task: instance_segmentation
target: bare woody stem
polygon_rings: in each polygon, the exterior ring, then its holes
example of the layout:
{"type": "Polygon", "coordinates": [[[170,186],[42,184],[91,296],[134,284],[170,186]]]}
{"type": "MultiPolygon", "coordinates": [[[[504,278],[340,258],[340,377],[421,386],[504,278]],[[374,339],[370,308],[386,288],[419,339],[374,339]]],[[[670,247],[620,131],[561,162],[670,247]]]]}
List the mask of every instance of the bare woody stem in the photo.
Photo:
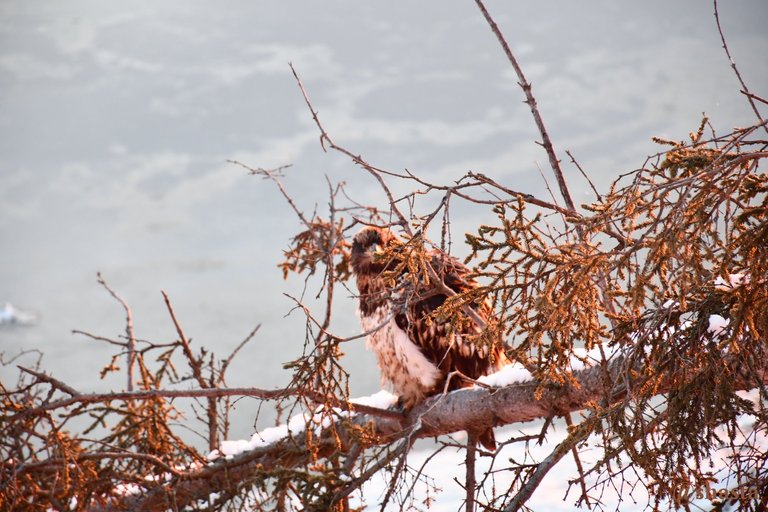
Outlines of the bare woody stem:
{"type": "MultiPolygon", "coordinates": [[[[552,391],[540,396],[535,392],[539,384],[534,380],[522,382],[498,389],[463,389],[433,398],[411,410],[404,419],[358,416],[354,420],[358,425],[372,425],[371,444],[386,444],[406,434],[415,438],[432,437],[462,430],[470,431],[493,424],[498,425],[522,422],[586,408],[605,395],[604,379],[606,370],[614,384],[613,395],[617,400],[631,393],[637,382],[627,374],[626,361],[623,357],[616,357],[605,370],[599,365],[573,373],[579,384],[565,393],[552,391]]],[[[175,499],[180,506],[222,489],[223,482],[245,484],[262,473],[277,468],[284,469],[307,463],[307,449],[300,434],[239,455],[185,476],[174,488],[175,499]]],[[[600,425],[601,415],[593,413],[589,418],[573,428],[567,438],[539,465],[533,478],[526,483],[506,509],[511,511],[519,509],[551,468],[600,425]]],[[[167,499],[164,489],[158,487],[145,496],[129,500],[133,510],[157,510],[167,499]]],[[[761,357],[752,380],[739,376],[734,381],[734,389],[749,389],[768,382],[768,358],[761,357]]],[[[340,450],[335,436],[325,435],[316,440],[314,456],[325,457],[340,450]]],[[[667,384],[656,390],[660,393],[668,391],[667,384]]]]}
{"type": "Polygon", "coordinates": [[[718,8],[718,1],[714,0],[714,15],[718,31],[724,51],[737,78],[742,87],[742,91],[746,96],[751,107],[757,117],[760,121],[764,130],[768,133],[768,126],[766,126],[765,121],[755,103],[756,97],[750,91],[742,77],[731,54],[723,31],[721,26],[718,8]]]}
{"type": "Polygon", "coordinates": [[[475,465],[477,449],[477,434],[473,432],[468,431],[465,459],[465,469],[466,473],[465,484],[466,501],[465,508],[465,512],[474,512],[475,508],[476,469],[475,465]]]}
{"type": "Polygon", "coordinates": [[[127,340],[125,345],[126,349],[126,353],[127,363],[126,367],[127,377],[126,389],[131,392],[134,388],[134,377],[133,377],[136,360],[136,340],[133,327],[132,312],[126,301],[111,288],[101,274],[97,272],[97,280],[110,294],[114,298],[121,304],[125,311],[126,315],[126,336],[127,340]]]}
{"type": "MultiPolygon", "coordinates": [[[[243,397],[256,398],[264,400],[277,400],[290,396],[307,395],[307,390],[293,387],[270,390],[258,388],[212,388],[181,390],[165,390],[159,389],[102,393],[81,393],[59,380],[40,372],[19,366],[20,370],[36,377],[39,381],[48,383],[54,388],[69,394],[68,398],[48,402],[36,407],[25,410],[7,419],[9,425],[24,418],[50,411],[77,405],[85,405],[91,403],[103,403],[121,400],[142,400],[156,398],[197,398],[216,399],[226,397],[243,397]]],[[[316,394],[309,394],[310,399],[318,403],[329,403],[333,406],[341,409],[355,411],[378,416],[387,417],[395,420],[402,419],[401,413],[364,405],[347,402],[316,394]]]]}
{"type": "MultiPolygon", "coordinates": [[[[189,341],[185,335],[181,326],[177,319],[169,298],[165,291],[161,290],[167,309],[178,334],[179,338],[184,354],[193,373],[195,379],[201,388],[207,388],[211,387],[202,374],[202,359],[195,357],[191,349],[189,341]]],[[[218,422],[217,397],[207,397],[208,436],[209,450],[215,449],[218,444],[218,422]]]]}
{"type": "Polygon", "coordinates": [[[543,479],[556,464],[569,452],[575,450],[577,445],[591,434],[594,426],[589,420],[585,420],[576,427],[537,467],[533,474],[525,483],[503,511],[506,512],[516,512],[522,508],[538,487],[543,479]]]}
{"type": "Polygon", "coordinates": [[[506,56],[518,77],[518,82],[524,93],[535,122],[542,138],[542,145],[547,153],[550,165],[557,180],[560,191],[568,210],[575,211],[575,207],[569,191],[558,159],[538,108],[536,100],[532,92],[532,84],[528,82],[522,69],[498,26],[481,0],[474,0],[499,42],[506,56]]]}
{"type": "Polygon", "coordinates": [[[407,219],[397,206],[397,201],[382,176],[385,172],[371,165],[363,159],[360,155],[356,155],[343,147],[336,144],[331,138],[321,123],[317,114],[313,107],[302,82],[292,64],[288,64],[301,91],[306,104],[310,111],[313,119],[321,134],[320,139],[321,145],[325,151],[325,142],[332,149],[341,153],[351,158],[354,163],[359,165],[375,178],[386,195],[392,212],[397,218],[397,223],[410,234],[410,227],[407,219]]]}

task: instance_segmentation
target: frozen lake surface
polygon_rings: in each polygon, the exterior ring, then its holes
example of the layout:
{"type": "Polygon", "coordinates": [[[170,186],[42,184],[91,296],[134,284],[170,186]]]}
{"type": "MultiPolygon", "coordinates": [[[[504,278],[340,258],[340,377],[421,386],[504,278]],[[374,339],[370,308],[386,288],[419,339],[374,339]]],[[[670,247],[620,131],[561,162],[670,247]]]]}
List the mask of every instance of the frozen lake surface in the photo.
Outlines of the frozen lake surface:
{"type": "MultiPolygon", "coordinates": [[[[229,385],[278,387],[288,380],[280,364],[298,355],[304,338],[304,319],[297,313],[284,319],[293,304],[283,293],[301,294],[301,279],[283,280],[277,264],[299,224],[271,183],[250,176],[227,159],[266,169],[292,163],[284,182],[302,209],[327,208],[325,176],[346,182],[355,199],[385,205],[373,181],[343,157],[323,153],[311,118],[286,63],[293,62],[333,139],[378,166],[396,171],[407,169],[431,180],[450,182],[471,168],[524,192],[547,197],[537,166],[548,167],[534,125],[510,67],[473,2],[233,2],[221,4],[178,1],[116,4],[92,1],[26,2],[15,0],[0,4],[0,303],[8,301],[40,318],[33,326],[0,329],[0,348],[7,358],[27,349],[44,351],[43,368],[79,390],[101,390],[122,386],[123,377],[99,382],[98,372],[108,361],[112,348],[70,333],[73,328],[115,338],[124,332],[122,308],[96,283],[97,271],[132,305],[137,337],[168,342],[176,336],[159,292],[166,289],[188,336],[224,356],[259,322],[263,328],[230,369],[229,385]]],[[[561,158],[569,148],[600,188],[623,172],[642,166],[645,156],[657,150],[650,137],[685,138],[706,112],[720,133],[754,121],[720,45],[710,2],[488,2],[533,85],[540,109],[561,158]]],[[[765,97],[768,90],[768,2],[754,0],[720,5],[722,21],[733,54],[752,90],[765,97]]],[[[346,347],[353,395],[371,394],[379,386],[374,359],[359,342],[346,347]]],[[[358,332],[352,301],[340,299],[336,316],[338,332],[349,335],[358,332]]],[[[488,215],[469,209],[453,213],[454,241],[488,215]]],[[[256,404],[244,400],[232,437],[249,437],[256,404]]],[[[593,199],[571,164],[565,166],[578,202],[593,199]]],[[[15,373],[3,368],[4,382],[15,373]]]]}

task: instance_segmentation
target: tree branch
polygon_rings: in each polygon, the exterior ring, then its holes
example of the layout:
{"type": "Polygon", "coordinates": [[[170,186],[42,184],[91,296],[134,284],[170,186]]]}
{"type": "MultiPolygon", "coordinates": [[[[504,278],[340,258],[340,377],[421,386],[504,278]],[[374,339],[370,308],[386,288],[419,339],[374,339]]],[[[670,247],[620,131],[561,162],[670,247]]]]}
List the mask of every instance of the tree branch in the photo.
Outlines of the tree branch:
{"type": "Polygon", "coordinates": [[[44,412],[68,407],[74,405],[83,405],[91,403],[101,403],[119,400],[125,401],[158,398],[206,398],[210,399],[226,397],[246,397],[264,400],[277,400],[290,396],[303,395],[318,403],[329,403],[333,406],[343,410],[355,411],[375,416],[387,417],[393,420],[402,420],[403,415],[398,412],[336,399],[309,392],[305,389],[292,387],[270,390],[255,388],[212,388],[181,390],[167,390],[159,389],[102,393],[81,393],[53,377],[20,366],[19,369],[36,377],[41,381],[49,383],[55,388],[62,390],[71,395],[71,397],[45,403],[37,407],[27,409],[7,419],[7,425],[44,412]]]}
{"type": "Polygon", "coordinates": [[[765,124],[765,120],[762,116],[754,101],[756,98],[750,91],[742,77],[730,52],[721,26],[718,8],[718,1],[714,0],[714,15],[718,31],[722,44],[724,50],[732,68],[738,80],[742,87],[742,92],[746,95],[752,109],[755,114],[761,123],[765,131],[768,132],[768,128],[765,124]]]}
{"type": "Polygon", "coordinates": [[[110,287],[100,272],[96,274],[98,282],[109,292],[111,296],[121,304],[125,311],[126,315],[126,337],[127,341],[124,345],[126,348],[127,368],[126,366],[127,378],[127,391],[133,391],[134,387],[134,379],[133,374],[136,361],[136,339],[134,333],[132,314],[131,309],[125,300],[110,287]]]}
{"type": "Polygon", "coordinates": [[[536,100],[532,92],[532,85],[527,80],[523,71],[498,26],[481,0],[474,0],[499,42],[506,56],[518,77],[519,83],[526,97],[526,102],[530,109],[537,127],[542,137],[542,144],[547,154],[551,168],[557,180],[560,191],[568,210],[575,211],[575,207],[569,191],[558,159],[548,133],[538,109],[536,100]]]}
{"type": "MultiPolygon", "coordinates": [[[[401,420],[390,417],[373,417],[361,414],[354,417],[354,424],[372,426],[373,434],[368,439],[371,444],[387,444],[406,433],[414,438],[433,437],[463,430],[472,431],[492,425],[496,426],[524,422],[588,408],[605,396],[606,371],[614,384],[612,398],[618,400],[631,393],[634,385],[639,384],[644,374],[641,368],[627,367],[629,361],[622,356],[617,356],[604,368],[598,365],[574,373],[576,384],[567,388],[549,390],[538,396],[539,382],[530,380],[495,389],[467,388],[435,397],[414,408],[401,420]]],[[[200,470],[190,472],[167,488],[159,487],[139,498],[133,498],[130,503],[115,504],[115,511],[126,505],[135,510],[158,510],[169,502],[168,493],[173,493],[174,503],[180,507],[192,501],[234,486],[245,486],[264,473],[278,468],[282,470],[307,463],[307,445],[299,434],[241,454],[200,470]]],[[[537,470],[542,478],[551,467],[589,433],[587,422],[581,422],[537,470]]],[[[345,431],[340,424],[325,432],[313,445],[313,455],[321,458],[345,449],[350,440],[335,435],[345,431]]],[[[765,353],[754,358],[762,364],[753,369],[756,380],[748,382],[738,368],[731,368],[734,379],[734,389],[751,389],[760,384],[768,383],[768,348],[765,353]]],[[[670,381],[656,389],[660,395],[673,387],[670,381]]],[[[681,379],[678,372],[673,378],[681,379]]]]}
{"type": "Polygon", "coordinates": [[[475,512],[475,506],[476,471],[475,466],[478,437],[476,432],[468,431],[465,459],[465,496],[466,494],[465,512],[475,512]]]}
{"type": "Polygon", "coordinates": [[[550,455],[545,458],[537,467],[533,474],[525,483],[503,511],[505,512],[516,512],[522,508],[547,474],[568,452],[574,450],[578,444],[589,436],[592,432],[592,422],[588,419],[580,424],[570,432],[566,439],[561,442],[550,455]]]}
{"type": "Polygon", "coordinates": [[[320,139],[321,145],[325,151],[325,143],[327,142],[330,148],[343,154],[351,158],[354,163],[359,165],[375,178],[387,197],[392,212],[397,217],[397,221],[400,226],[410,234],[410,227],[407,219],[397,206],[396,201],[389,187],[384,180],[381,174],[390,174],[382,169],[377,168],[371,165],[363,159],[360,155],[356,155],[345,148],[336,144],[331,138],[321,123],[317,113],[312,104],[301,80],[291,62],[289,64],[290,68],[299,87],[304,98],[305,102],[311,113],[313,119],[321,134],[320,139]]]}
{"type": "MultiPolygon", "coordinates": [[[[202,357],[195,357],[191,349],[190,343],[177,319],[169,298],[165,290],[160,290],[168,311],[178,334],[180,342],[182,346],[184,354],[196,380],[201,388],[209,388],[211,387],[202,374],[202,357]]],[[[209,449],[213,450],[218,443],[218,415],[216,397],[212,396],[207,398],[207,407],[208,435],[209,449]]]]}

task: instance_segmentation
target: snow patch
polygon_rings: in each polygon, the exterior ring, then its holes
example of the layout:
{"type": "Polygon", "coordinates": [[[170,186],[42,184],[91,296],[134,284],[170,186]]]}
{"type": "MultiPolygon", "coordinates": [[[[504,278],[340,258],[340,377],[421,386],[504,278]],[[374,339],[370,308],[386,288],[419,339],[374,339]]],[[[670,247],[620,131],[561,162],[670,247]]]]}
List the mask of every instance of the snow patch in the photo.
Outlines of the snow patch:
{"type": "MultiPolygon", "coordinates": [[[[496,372],[477,378],[479,383],[494,387],[502,387],[521,382],[533,379],[532,374],[520,363],[515,363],[504,366],[496,372]]],[[[611,359],[616,352],[616,347],[597,346],[589,350],[582,348],[577,348],[573,349],[573,356],[570,363],[572,371],[577,371],[592,367],[593,365],[602,361],[603,353],[607,359],[611,359]]]]}
{"type": "Polygon", "coordinates": [[[571,360],[571,367],[572,371],[582,370],[586,368],[591,368],[592,366],[601,362],[604,354],[606,359],[609,360],[614,356],[619,349],[616,346],[610,347],[604,345],[600,346],[596,346],[589,350],[582,348],[574,348],[572,351],[573,356],[571,360]]]}
{"type": "Polygon", "coordinates": [[[662,304],[662,308],[667,309],[673,309],[679,306],[679,302],[672,299],[668,299],[662,304]]]}
{"type": "MultiPolygon", "coordinates": [[[[323,414],[323,405],[316,409],[314,414],[305,413],[294,415],[287,423],[267,428],[256,433],[248,440],[224,440],[218,449],[211,452],[206,456],[209,461],[214,461],[222,457],[230,459],[242,453],[272,444],[292,435],[296,435],[304,431],[308,424],[314,424],[319,431],[330,426],[333,416],[352,416],[356,414],[336,408],[329,414],[323,414]]],[[[397,402],[398,397],[385,390],[382,390],[372,395],[350,399],[351,403],[386,409],[397,402]]]]}
{"type": "Polygon", "coordinates": [[[128,496],[137,495],[145,492],[147,490],[145,488],[137,484],[133,483],[119,483],[113,488],[113,493],[120,496],[128,496]]]}
{"type": "Polygon", "coordinates": [[[384,409],[386,409],[394,405],[397,401],[398,397],[386,390],[381,390],[373,395],[349,399],[351,403],[384,409]]]}
{"type": "Polygon", "coordinates": [[[750,282],[750,278],[748,274],[742,273],[737,273],[733,274],[726,274],[727,280],[720,276],[715,279],[714,285],[717,290],[727,292],[732,291],[741,286],[750,282]]]}
{"type": "Polygon", "coordinates": [[[519,382],[529,380],[533,378],[530,372],[520,363],[515,363],[504,366],[496,372],[478,378],[477,380],[479,383],[494,387],[504,387],[519,382]]]}
{"type": "Polygon", "coordinates": [[[730,320],[725,318],[720,315],[714,314],[709,316],[709,321],[708,332],[712,333],[715,337],[724,335],[729,325],[730,320]]]}

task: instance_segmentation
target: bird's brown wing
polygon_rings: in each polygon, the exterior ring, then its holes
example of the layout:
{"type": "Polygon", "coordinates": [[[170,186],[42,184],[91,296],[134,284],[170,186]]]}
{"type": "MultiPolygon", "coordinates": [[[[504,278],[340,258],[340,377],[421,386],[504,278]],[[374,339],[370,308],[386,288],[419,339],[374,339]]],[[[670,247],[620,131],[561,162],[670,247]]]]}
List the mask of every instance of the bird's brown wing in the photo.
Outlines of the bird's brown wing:
{"type": "MultiPolygon", "coordinates": [[[[450,318],[439,318],[433,313],[448,300],[444,293],[435,293],[426,286],[413,295],[413,300],[406,299],[395,316],[396,324],[407,333],[410,340],[417,345],[425,356],[441,370],[443,378],[436,383],[430,394],[436,394],[472,385],[471,381],[462,378],[458,373],[471,379],[475,379],[497,370],[509,361],[495,335],[490,338],[490,343],[476,345],[476,339],[494,320],[493,309],[488,301],[477,297],[467,303],[485,325],[479,325],[460,309],[454,314],[463,316],[452,323],[450,318]]],[[[478,288],[478,284],[471,276],[470,270],[456,259],[437,253],[432,259],[432,266],[445,285],[458,294],[469,294],[478,288]]],[[[476,434],[480,445],[493,452],[496,448],[493,426],[477,430],[476,434]]]]}
{"type": "MultiPolygon", "coordinates": [[[[445,379],[451,377],[446,389],[451,390],[470,385],[472,383],[451,372],[459,372],[472,380],[496,370],[502,361],[507,361],[500,347],[495,344],[481,348],[472,339],[482,332],[483,326],[479,326],[459,310],[454,314],[462,316],[457,319],[439,318],[433,313],[448,300],[446,294],[433,292],[424,285],[425,289],[416,291],[412,300],[406,300],[395,317],[397,324],[421,350],[423,354],[441,370],[444,376],[443,381],[437,383],[432,393],[442,392],[446,387],[445,379]]],[[[471,292],[479,286],[471,277],[470,270],[456,259],[437,254],[432,257],[432,265],[435,271],[442,279],[444,284],[459,294],[471,292]]],[[[475,311],[483,322],[489,323],[493,317],[491,306],[485,300],[479,303],[471,302],[469,306],[475,311]]]]}

